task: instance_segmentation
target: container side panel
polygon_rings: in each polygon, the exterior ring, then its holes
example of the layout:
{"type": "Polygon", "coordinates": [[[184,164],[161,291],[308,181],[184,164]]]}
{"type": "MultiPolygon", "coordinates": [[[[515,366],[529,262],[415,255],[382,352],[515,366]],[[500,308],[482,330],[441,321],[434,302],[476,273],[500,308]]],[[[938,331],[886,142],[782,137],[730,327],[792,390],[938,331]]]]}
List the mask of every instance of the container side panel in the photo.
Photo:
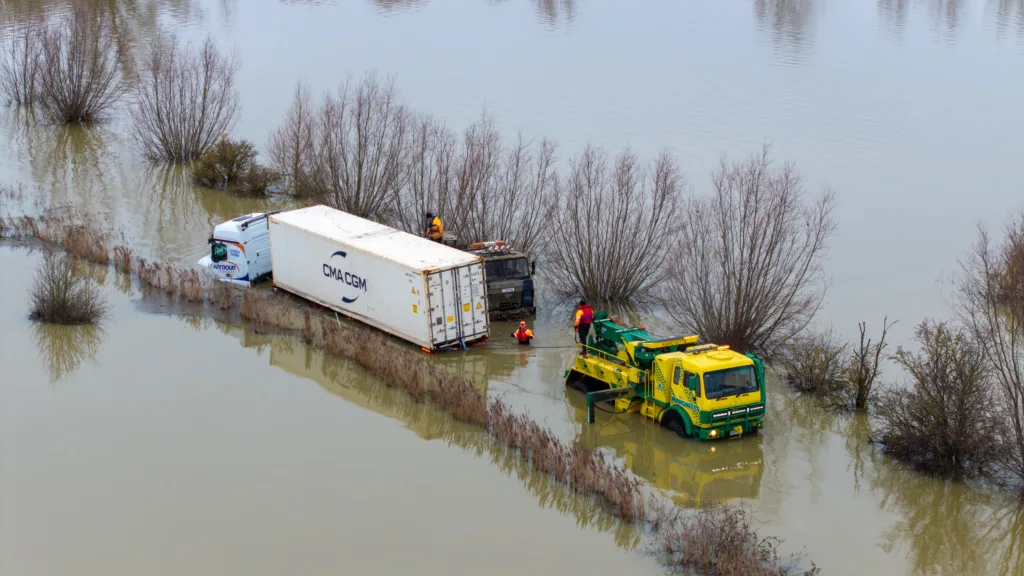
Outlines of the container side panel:
{"type": "Polygon", "coordinates": [[[344,243],[277,220],[271,216],[270,231],[270,245],[275,285],[367,323],[421,346],[432,347],[425,305],[425,296],[420,289],[422,282],[421,274],[398,263],[352,248],[344,243]]]}

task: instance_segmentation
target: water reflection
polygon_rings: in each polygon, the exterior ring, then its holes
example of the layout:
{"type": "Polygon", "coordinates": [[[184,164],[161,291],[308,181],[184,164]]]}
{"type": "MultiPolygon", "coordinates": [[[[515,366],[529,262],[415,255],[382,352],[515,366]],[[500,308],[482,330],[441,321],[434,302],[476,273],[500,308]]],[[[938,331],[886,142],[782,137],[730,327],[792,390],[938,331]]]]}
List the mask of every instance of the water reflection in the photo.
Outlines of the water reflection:
{"type": "Polygon", "coordinates": [[[52,206],[72,205],[80,211],[118,224],[125,235],[136,241],[141,251],[158,252],[161,258],[178,262],[191,260],[204,250],[206,240],[215,225],[245,213],[289,206],[292,202],[286,198],[249,198],[194,186],[187,168],[173,165],[152,165],[137,155],[133,144],[113,127],[101,126],[51,125],[35,121],[29,112],[16,108],[10,108],[0,113],[0,132],[7,137],[0,144],[1,161],[27,167],[27,174],[12,166],[7,179],[29,180],[40,193],[42,203],[52,206]]]}
{"type": "MultiPolygon", "coordinates": [[[[626,548],[633,548],[640,542],[641,532],[637,527],[622,523],[608,513],[595,499],[581,497],[546,473],[538,473],[514,452],[492,445],[487,436],[480,428],[455,421],[446,413],[428,404],[415,403],[404,390],[387,386],[347,359],[326,355],[321,351],[310,347],[291,337],[259,334],[241,326],[216,322],[217,329],[240,340],[243,347],[256,349],[261,356],[268,356],[270,365],[297,376],[314,381],[331,394],[373,412],[396,420],[423,439],[442,441],[479,455],[485,455],[505,473],[515,476],[530,493],[537,497],[541,505],[573,516],[580,527],[613,533],[617,543],[626,548]]],[[[467,355],[464,364],[472,370],[482,370],[483,366],[467,355]]],[[[204,323],[188,320],[189,325],[198,328],[204,323]]]]}
{"type": "Polygon", "coordinates": [[[1024,39],[1024,0],[989,0],[990,7],[994,5],[995,21],[996,35],[1001,38],[1006,36],[1008,30],[1015,27],[1017,36],[1024,39]]]}
{"type": "Polygon", "coordinates": [[[137,37],[149,37],[160,27],[160,21],[163,16],[168,16],[181,25],[201,20],[203,16],[199,3],[195,0],[0,0],[0,29],[6,26],[39,22],[51,16],[69,11],[75,6],[86,2],[100,14],[111,17],[115,30],[137,37]]]}
{"type": "Polygon", "coordinates": [[[881,494],[880,509],[898,514],[901,519],[882,535],[883,547],[888,552],[905,551],[916,573],[977,574],[1018,574],[1024,561],[1024,500],[994,494],[957,482],[940,482],[897,465],[884,465],[876,468],[871,487],[881,494]]]}
{"type": "Polygon", "coordinates": [[[579,425],[578,438],[588,446],[599,448],[611,448],[616,456],[624,459],[629,469],[666,493],[680,506],[695,508],[707,503],[726,502],[738,499],[753,499],[759,497],[763,468],[762,438],[757,436],[722,442],[698,442],[682,438],[635,414],[612,414],[599,410],[595,412],[595,424],[586,424],[586,397],[581,393],[567,391],[566,396],[573,418],[579,425]]]}
{"type": "Polygon", "coordinates": [[[84,360],[94,360],[106,334],[102,328],[96,325],[64,326],[41,323],[32,323],[33,334],[39,353],[48,371],[50,384],[54,384],[78,370],[84,360]]]}
{"type": "Polygon", "coordinates": [[[797,55],[805,51],[809,47],[812,40],[812,18],[814,14],[814,0],[754,0],[754,13],[757,20],[759,29],[763,32],[770,32],[774,42],[786,51],[797,55]]]}
{"type": "Polygon", "coordinates": [[[554,26],[564,23],[569,24],[575,20],[576,14],[576,0],[535,0],[535,5],[538,19],[549,25],[554,26]]]}

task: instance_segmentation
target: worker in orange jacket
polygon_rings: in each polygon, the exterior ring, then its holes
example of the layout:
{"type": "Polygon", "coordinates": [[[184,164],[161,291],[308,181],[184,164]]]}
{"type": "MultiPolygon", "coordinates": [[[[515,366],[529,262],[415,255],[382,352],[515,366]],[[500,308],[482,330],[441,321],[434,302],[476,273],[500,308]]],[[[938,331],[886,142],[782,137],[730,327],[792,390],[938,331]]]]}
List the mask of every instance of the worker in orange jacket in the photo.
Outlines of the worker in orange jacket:
{"type": "Polygon", "coordinates": [[[575,330],[579,336],[579,341],[583,346],[581,355],[587,356],[587,341],[590,329],[594,316],[592,309],[585,300],[581,300],[575,315],[575,330]]]}
{"type": "Polygon", "coordinates": [[[534,336],[531,330],[527,326],[526,321],[521,321],[517,330],[511,334],[515,337],[520,345],[529,345],[534,336]]]}

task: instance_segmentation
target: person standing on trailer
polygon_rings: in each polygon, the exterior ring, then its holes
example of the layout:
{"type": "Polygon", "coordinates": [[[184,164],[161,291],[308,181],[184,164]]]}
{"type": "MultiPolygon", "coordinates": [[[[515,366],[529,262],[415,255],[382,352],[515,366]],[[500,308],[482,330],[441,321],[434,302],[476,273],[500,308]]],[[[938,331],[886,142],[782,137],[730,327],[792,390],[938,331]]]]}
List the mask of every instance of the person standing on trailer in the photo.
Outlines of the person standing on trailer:
{"type": "Polygon", "coordinates": [[[593,317],[593,312],[590,306],[585,300],[581,300],[575,315],[575,330],[579,336],[579,341],[582,345],[582,349],[581,356],[587,356],[587,340],[593,317]]]}
{"type": "Polygon", "coordinates": [[[427,225],[425,235],[426,238],[433,240],[437,242],[442,242],[444,229],[442,221],[439,217],[435,217],[432,213],[428,212],[426,215],[426,221],[427,225]]]}
{"type": "Polygon", "coordinates": [[[527,326],[526,321],[521,321],[517,330],[511,334],[515,337],[520,345],[529,345],[534,336],[531,330],[527,326]]]}

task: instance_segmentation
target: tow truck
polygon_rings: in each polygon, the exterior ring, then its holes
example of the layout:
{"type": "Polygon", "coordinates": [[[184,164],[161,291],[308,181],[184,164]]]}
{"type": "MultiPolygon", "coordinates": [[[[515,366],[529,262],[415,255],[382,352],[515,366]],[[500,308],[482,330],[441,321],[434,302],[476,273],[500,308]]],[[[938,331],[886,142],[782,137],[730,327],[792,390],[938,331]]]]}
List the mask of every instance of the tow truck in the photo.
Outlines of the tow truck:
{"type": "Polygon", "coordinates": [[[637,412],[683,436],[703,440],[714,440],[758,433],[764,424],[766,397],[763,362],[753,354],[741,354],[724,345],[701,343],[698,335],[664,338],[657,338],[641,327],[628,326],[617,321],[605,311],[598,311],[595,316],[587,342],[581,343],[565,372],[566,385],[586,393],[587,423],[593,423],[595,403],[611,402],[617,412],[637,412]]]}

